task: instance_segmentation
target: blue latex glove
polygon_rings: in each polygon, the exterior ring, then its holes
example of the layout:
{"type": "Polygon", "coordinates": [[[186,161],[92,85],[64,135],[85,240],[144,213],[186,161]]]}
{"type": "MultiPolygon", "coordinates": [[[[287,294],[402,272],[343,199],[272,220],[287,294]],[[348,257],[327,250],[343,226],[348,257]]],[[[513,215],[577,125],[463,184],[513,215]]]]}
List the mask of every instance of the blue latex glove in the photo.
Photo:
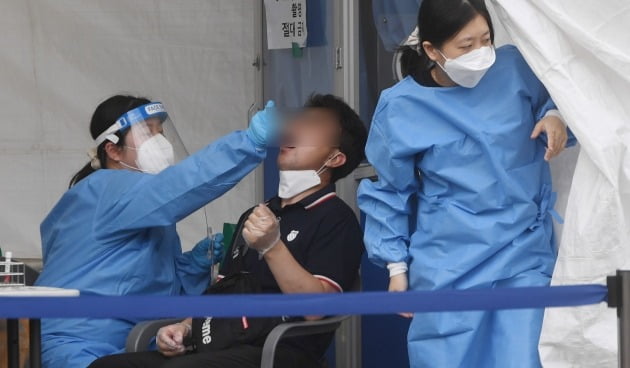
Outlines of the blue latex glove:
{"type": "Polygon", "coordinates": [[[258,147],[265,147],[274,141],[277,135],[279,126],[278,117],[274,101],[270,100],[262,111],[258,111],[251,119],[249,127],[246,132],[247,134],[258,147]]]}
{"type": "MultiPolygon", "coordinates": [[[[191,253],[193,257],[198,262],[202,264],[205,263],[209,263],[209,255],[210,239],[206,237],[197,243],[192,250],[191,253]]],[[[213,235],[214,241],[213,253],[214,255],[214,264],[217,264],[221,262],[224,256],[224,237],[222,233],[218,233],[213,235]]]]}

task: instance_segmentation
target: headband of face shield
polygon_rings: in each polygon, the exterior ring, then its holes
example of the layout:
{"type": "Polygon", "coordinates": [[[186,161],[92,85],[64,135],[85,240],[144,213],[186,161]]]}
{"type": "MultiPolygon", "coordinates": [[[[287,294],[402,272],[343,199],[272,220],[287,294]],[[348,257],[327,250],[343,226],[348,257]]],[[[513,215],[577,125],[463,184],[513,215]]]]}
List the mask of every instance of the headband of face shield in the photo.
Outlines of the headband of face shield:
{"type": "Polygon", "coordinates": [[[114,133],[121,132],[126,132],[125,143],[125,148],[134,151],[134,164],[118,161],[122,166],[147,173],[156,174],[175,163],[175,151],[173,145],[167,138],[169,129],[173,131],[174,138],[178,137],[162,104],[158,102],[154,102],[137,107],[124,114],[111,126],[96,138],[95,142],[97,147],[105,141],[109,141],[115,144],[119,143],[119,137],[114,133]]]}

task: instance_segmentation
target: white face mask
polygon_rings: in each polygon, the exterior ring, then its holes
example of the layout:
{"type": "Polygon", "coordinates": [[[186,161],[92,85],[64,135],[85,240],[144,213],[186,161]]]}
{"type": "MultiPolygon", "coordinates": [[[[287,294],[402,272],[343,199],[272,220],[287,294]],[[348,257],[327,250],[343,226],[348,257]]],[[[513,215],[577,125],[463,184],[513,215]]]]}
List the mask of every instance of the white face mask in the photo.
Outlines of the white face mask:
{"type": "Polygon", "coordinates": [[[174,163],[174,152],[173,147],[169,141],[161,134],[156,134],[142,143],[138,149],[128,147],[137,151],[137,156],[136,161],[138,170],[146,173],[157,174],[174,163]]]}
{"type": "Polygon", "coordinates": [[[441,51],[437,50],[446,60],[443,66],[437,63],[446,73],[452,81],[463,87],[472,88],[478,84],[490,67],[494,64],[496,57],[494,47],[490,46],[484,46],[453,59],[448,59],[441,51]]]}
{"type": "Polygon", "coordinates": [[[326,164],[331,160],[335,158],[338,154],[328,159],[319,170],[279,170],[279,183],[278,196],[283,199],[291,198],[299,194],[320,184],[321,184],[321,179],[319,175],[327,169],[326,164]]]}

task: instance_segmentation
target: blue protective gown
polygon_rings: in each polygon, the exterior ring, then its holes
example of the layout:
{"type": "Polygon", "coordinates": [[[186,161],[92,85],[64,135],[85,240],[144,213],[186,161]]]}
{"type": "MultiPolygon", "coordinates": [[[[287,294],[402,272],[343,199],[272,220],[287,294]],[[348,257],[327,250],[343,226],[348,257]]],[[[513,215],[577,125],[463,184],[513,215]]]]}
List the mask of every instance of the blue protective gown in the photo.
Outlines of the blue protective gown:
{"type": "MultiPolygon", "coordinates": [[[[359,206],[366,216],[365,243],[370,259],[381,266],[391,262],[408,262],[410,289],[418,290],[457,289],[534,286],[545,286],[549,284],[556,257],[551,218],[555,197],[552,191],[549,165],[544,160],[546,139],[529,139],[534,126],[554,105],[547,91],[530,69],[514,46],[498,48],[496,62],[477,86],[471,89],[460,87],[433,88],[420,86],[410,76],[382,93],[373,120],[366,149],[367,158],[377,171],[378,181],[362,181],[359,190],[359,206]]],[[[513,311],[415,314],[408,333],[408,348],[412,367],[531,368],[540,366],[537,348],[543,313],[542,309],[513,311]]]]}
{"type": "MultiPolygon", "coordinates": [[[[182,251],[175,224],[180,220],[226,192],[259,164],[264,157],[266,151],[256,147],[245,132],[235,132],[217,141],[179,163],[155,175],[125,170],[98,170],[67,191],[42,223],[41,228],[44,268],[36,285],[79,289],[82,295],[136,295],[140,294],[163,295],[200,294],[206,289],[209,278],[209,262],[182,251]]],[[[98,357],[119,352],[124,348],[127,335],[137,321],[117,319],[49,319],[42,322],[42,344],[43,366],[49,368],[74,368],[85,367],[98,357]]]]}

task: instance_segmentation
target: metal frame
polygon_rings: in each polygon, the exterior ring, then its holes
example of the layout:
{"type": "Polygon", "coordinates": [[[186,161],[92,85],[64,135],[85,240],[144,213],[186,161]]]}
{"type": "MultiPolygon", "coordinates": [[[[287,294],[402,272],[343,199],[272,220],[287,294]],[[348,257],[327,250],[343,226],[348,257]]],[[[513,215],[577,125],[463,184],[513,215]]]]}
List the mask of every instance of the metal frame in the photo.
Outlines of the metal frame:
{"type": "MultiPolygon", "coordinates": [[[[263,53],[264,35],[265,35],[263,15],[263,0],[254,2],[253,20],[254,30],[259,30],[259,32],[253,31],[254,43],[254,52],[252,58],[252,68],[254,68],[255,77],[254,84],[255,91],[254,100],[248,112],[247,121],[248,123],[255,112],[263,106],[264,92],[264,87],[263,68],[264,64],[263,53]]],[[[264,201],[264,162],[256,168],[253,173],[254,177],[254,195],[257,202],[260,203],[264,201]]]]}
{"type": "Polygon", "coordinates": [[[620,368],[630,368],[630,271],[618,270],[615,276],[610,276],[607,278],[608,294],[608,306],[617,309],[618,325],[618,356],[620,368]]]}
{"type": "Polygon", "coordinates": [[[183,321],[180,317],[179,319],[165,319],[144,321],[137,323],[127,336],[125,350],[127,352],[138,352],[147,351],[153,338],[157,335],[158,330],[162,327],[183,321]]]}
{"type": "MultiPolygon", "coordinates": [[[[618,350],[619,368],[630,368],[630,271],[617,270],[616,275],[607,277],[608,297],[608,306],[617,309],[619,346],[618,350]]],[[[285,323],[275,327],[266,339],[263,350],[262,368],[273,367],[276,346],[281,338],[327,332],[337,330],[337,338],[352,337],[351,331],[339,332],[341,328],[355,317],[339,316],[323,320],[307,322],[285,323]]],[[[162,326],[178,322],[179,319],[148,321],[137,324],[128,337],[126,347],[127,352],[142,351],[147,349],[151,340],[162,326]]],[[[337,367],[359,367],[358,362],[350,356],[344,357],[343,351],[337,350],[337,367]]],[[[337,341],[337,349],[344,347],[352,347],[352,342],[345,345],[337,341]]],[[[350,350],[350,353],[360,353],[360,350],[356,351],[350,350]]]]}
{"type": "Polygon", "coordinates": [[[337,316],[314,321],[305,321],[280,324],[273,329],[266,339],[263,348],[261,362],[261,368],[274,368],[275,355],[277,346],[281,339],[288,337],[293,337],[310,335],[331,332],[337,330],[343,322],[350,318],[349,316],[337,316]]]}
{"type": "MultiPolygon", "coordinates": [[[[41,368],[41,320],[38,318],[28,318],[29,338],[29,355],[23,365],[24,367],[41,368]]],[[[6,319],[7,329],[6,328],[7,343],[7,366],[10,368],[20,368],[20,349],[19,347],[20,319],[6,319]]],[[[21,259],[25,264],[25,284],[28,286],[33,286],[40,273],[41,268],[41,264],[39,260],[29,259],[21,259]],[[32,266],[33,261],[37,262],[38,266],[32,266]]]]}
{"type": "MultiPolygon", "coordinates": [[[[334,48],[333,77],[333,89],[335,94],[343,98],[352,108],[359,109],[359,65],[358,61],[359,49],[359,0],[347,0],[341,1],[329,0],[333,17],[334,48]]],[[[361,368],[361,324],[359,316],[354,316],[345,320],[337,331],[335,340],[336,348],[336,367],[361,368]]],[[[256,102],[257,106],[262,106],[265,83],[264,70],[264,39],[266,30],[264,28],[264,0],[258,0],[256,4],[254,19],[256,29],[260,29],[260,33],[256,35],[256,62],[259,66],[256,78],[257,89],[256,102]]],[[[358,184],[355,178],[350,176],[337,182],[337,193],[359,216],[359,212],[356,202],[356,192],[358,184]]],[[[261,180],[256,179],[257,189],[263,191],[262,171],[260,175],[261,180]]]]}
{"type": "MultiPolygon", "coordinates": [[[[334,28],[335,56],[334,84],[335,94],[342,97],[355,110],[359,110],[359,0],[346,0],[342,1],[335,1],[333,10],[335,22],[334,28]]],[[[361,320],[361,316],[352,316],[344,321],[336,332],[335,343],[336,353],[335,358],[337,367],[352,368],[360,368],[362,364],[361,320]]],[[[355,212],[359,217],[359,211],[356,199],[356,193],[358,186],[358,181],[351,175],[337,182],[337,193],[355,212]]]]}
{"type": "Polygon", "coordinates": [[[19,368],[19,359],[20,355],[19,346],[19,319],[6,319],[7,350],[7,354],[8,368],[19,368]]]}
{"type": "MultiPolygon", "coordinates": [[[[331,332],[338,329],[340,325],[350,317],[348,316],[337,316],[314,321],[306,321],[283,323],[275,327],[269,334],[266,339],[263,347],[261,363],[261,368],[273,368],[276,350],[278,344],[282,338],[310,335],[331,332]]],[[[126,352],[140,352],[148,350],[152,340],[156,335],[159,329],[165,326],[177,323],[182,319],[160,319],[140,322],[132,329],[127,338],[126,343],[126,352]]]]}
{"type": "MultiPolygon", "coordinates": [[[[334,76],[334,84],[335,94],[343,98],[353,109],[358,110],[360,105],[359,96],[359,4],[359,0],[349,0],[345,1],[335,1],[333,10],[335,15],[334,38],[336,52],[335,53],[336,58],[334,76]]],[[[356,190],[358,185],[355,179],[349,176],[341,180],[337,183],[337,193],[355,212],[358,216],[359,212],[356,200],[356,190]]]]}

